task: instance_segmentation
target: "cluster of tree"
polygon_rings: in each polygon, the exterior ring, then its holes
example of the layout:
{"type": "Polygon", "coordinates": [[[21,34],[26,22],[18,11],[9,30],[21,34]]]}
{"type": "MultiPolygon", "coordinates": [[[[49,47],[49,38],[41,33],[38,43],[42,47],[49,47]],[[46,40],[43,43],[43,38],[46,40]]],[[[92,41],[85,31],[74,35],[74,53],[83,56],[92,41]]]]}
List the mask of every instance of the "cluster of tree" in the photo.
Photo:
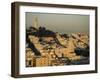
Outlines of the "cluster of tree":
{"type": "Polygon", "coordinates": [[[67,34],[61,34],[60,36],[65,38],[69,38],[69,35],[67,34]]]}
{"type": "Polygon", "coordinates": [[[75,52],[77,55],[86,56],[84,57],[89,57],[89,46],[85,47],[87,48],[81,48],[77,47],[75,50],[75,52]]]}
{"type": "Polygon", "coordinates": [[[55,32],[54,32],[50,30],[48,30],[44,27],[39,27],[39,28],[35,35],[41,37],[45,37],[48,36],[46,37],[50,36],[52,37],[56,36],[55,32]]]}
{"type": "Polygon", "coordinates": [[[27,44],[29,40],[28,37],[30,35],[34,35],[38,30],[35,28],[31,26],[31,28],[30,26],[27,30],[26,28],[26,42],[27,44]]]}
{"type": "Polygon", "coordinates": [[[31,27],[28,29],[26,29],[26,34],[29,35],[34,35],[39,37],[52,36],[56,36],[55,32],[52,31],[45,28],[46,27],[41,27],[40,25],[39,29],[33,28],[35,27],[31,27]]]}

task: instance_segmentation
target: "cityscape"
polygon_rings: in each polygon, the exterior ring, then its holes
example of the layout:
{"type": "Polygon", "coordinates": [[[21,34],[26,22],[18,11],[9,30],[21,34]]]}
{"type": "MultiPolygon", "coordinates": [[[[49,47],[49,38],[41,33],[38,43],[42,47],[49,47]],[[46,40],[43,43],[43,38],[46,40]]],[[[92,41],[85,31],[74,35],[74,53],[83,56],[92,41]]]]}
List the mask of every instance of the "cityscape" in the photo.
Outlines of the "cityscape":
{"type": "Polygon", "coordinates": [[[25,55],[26,59],[26,67],[34,67],[51,66],[59,66],[70,65],[74,65],[89,64],[89,35],[84,33],[78,33],[66,34],[55,32],[54,32],[51,30],[47,29],[43,26],[42,28],[42,26],[38,26],[38,19],[36,18],[34,22],[34,25],[26,29],[26,51],[25,55]]]}

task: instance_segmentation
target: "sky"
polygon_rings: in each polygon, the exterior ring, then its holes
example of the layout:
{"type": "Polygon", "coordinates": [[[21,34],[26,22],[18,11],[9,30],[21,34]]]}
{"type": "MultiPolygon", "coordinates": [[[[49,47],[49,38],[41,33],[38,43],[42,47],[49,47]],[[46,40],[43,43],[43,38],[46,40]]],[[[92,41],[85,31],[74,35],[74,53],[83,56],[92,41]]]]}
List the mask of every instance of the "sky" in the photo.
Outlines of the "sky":
{"type": "Polygon", "coordinates": [[[26,12],[26,27],[34,26],[34,20],[37,16],[38,20],[38,25],[44,27],[46,27],[46,29],[53,30],[51,31],[62,33],[89,33],[89,15],[83,15],[69,14],[61,14],[55,13],[57,14],[51,13],[40,13],[26,12]]]}

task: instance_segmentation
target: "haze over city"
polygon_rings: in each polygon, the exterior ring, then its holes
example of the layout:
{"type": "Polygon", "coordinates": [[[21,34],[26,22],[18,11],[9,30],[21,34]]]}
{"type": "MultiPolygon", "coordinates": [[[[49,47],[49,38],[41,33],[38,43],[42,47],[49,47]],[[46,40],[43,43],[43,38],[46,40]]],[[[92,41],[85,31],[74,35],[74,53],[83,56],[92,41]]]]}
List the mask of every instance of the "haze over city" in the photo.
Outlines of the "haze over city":
{"type": "Polygon", "coordinates": [[[26,27],[29,27],[33,25],[33,22],[36,17],[38,18],[38,25],[43,27],[47,27],[45,28],[48,29],[55,31],[53,32],[66,33],[79,33],[77,32],[82,33],[89,33],[89,16],[87,15],[81,15],[67,14],[58,14],[44,13],[37,13],[27,12],[26,15],[26,27]]]}

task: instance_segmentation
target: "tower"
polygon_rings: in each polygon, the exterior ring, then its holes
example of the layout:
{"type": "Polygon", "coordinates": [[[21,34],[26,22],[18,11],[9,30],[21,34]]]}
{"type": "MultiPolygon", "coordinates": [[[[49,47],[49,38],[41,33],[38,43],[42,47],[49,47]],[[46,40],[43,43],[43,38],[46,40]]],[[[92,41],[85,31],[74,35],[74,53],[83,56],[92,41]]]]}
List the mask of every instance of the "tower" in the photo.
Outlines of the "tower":
{"type": "Polygon", "coordinates": [[[38,28],[39,28],[38,19],[38,17],[34,17],[33,22],[33,27],[38,28]]]}

